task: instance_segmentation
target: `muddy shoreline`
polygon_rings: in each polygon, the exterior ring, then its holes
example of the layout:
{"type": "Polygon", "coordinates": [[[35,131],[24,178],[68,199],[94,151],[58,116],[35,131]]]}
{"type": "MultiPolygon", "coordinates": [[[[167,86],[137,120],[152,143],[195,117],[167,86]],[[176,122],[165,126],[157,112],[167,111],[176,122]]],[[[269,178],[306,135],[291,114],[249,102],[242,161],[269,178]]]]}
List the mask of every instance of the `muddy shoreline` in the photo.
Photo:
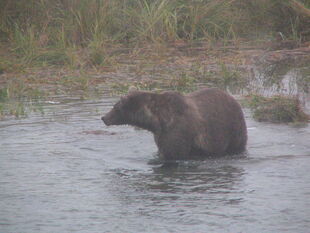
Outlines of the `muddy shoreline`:
{"type": "Polygon", "coordinates": [[[91,98],[101,96],[114,96],[126,93],[130,86],[135,86],[140,89],[156,91],[165,90],[176,90],[182,92],[189,92],[204,87],[218,87],[227,91],[236,96],[244,96],[252,94],[260,94],[264,96],[282,95],[298,97],[305,111],[310,114],[310,97],[309,93],[310,73],[310,47],[307,43],[294,47],[280,47],[281,43],[269,42],[256,43],[250,42],[236,43],[229,45],[202,43],[185,43],[180,42],[167,45],[155,45],[142,48],[131,49],[125,48],[113,48],[109,53],[113,61],[109,66],[93,67],[86,66],[73,69],[63,66],[30,67],[22,69],[22,71],[4,71],[0,76],[0,87],[11,87],[10,93],[15,93],[11,98],[20,99],[25,98],[29,100],[39,98],[49,99],[53,96],[62,95],[73,95],[82,98],[91,98]],[[33,94],[33,92],[41,94],[33,94]]]}

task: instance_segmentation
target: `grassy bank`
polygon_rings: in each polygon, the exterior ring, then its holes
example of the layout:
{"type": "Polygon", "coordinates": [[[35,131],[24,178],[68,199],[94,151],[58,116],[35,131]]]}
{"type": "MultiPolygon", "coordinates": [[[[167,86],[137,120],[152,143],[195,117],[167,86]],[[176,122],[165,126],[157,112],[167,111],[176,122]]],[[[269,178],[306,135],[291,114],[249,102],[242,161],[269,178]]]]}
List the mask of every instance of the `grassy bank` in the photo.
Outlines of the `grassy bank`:
{"type": "Polygon", "coordinates": [[[310,4],[308,0],[228,0],[204,0],[200,1],[192,0],[44,0],[3,0],[0,4],[0,38],[2,43],[7,42],[10,50],[22,63],[31,64],[67,65],[75,68],[84,65],[100,66],[111,62],[108,50],[114,46],[136,47],[151,43],[161,43],[199,40],[212,41],[221,40],[225,42],[242,38],[256,39],[265,38],[273,38],[280,35],[282,39],[307,40],[310,34],[309,30],[310,4]]]}
{"type": "Polygon", "coordinates": [[[310,0],[203,0],[199,1],[193,0],[39,0],[1,0],[0,5],[0,73],[20,73],[31,67],[63,67],[74,70],[79,69],[96,69],[105,70],[113,68],[121,55],[131,53],[141,53],[141,48],[165,48],[177,45],[202,41],[212,47],[216,46],[219,41],[221,45],[237,44],[244,40],[258,41],[263,40],[294,40],[297,44],[309,40],[310,36],[309,26],[310,22],[310,0]]]}
{"type": "Polygon", "coordinates": [[[266,97],[259,95],[252,95],[245,99],[248,107],[252,110],[253,114],[253,118],[258,121],[264,122],[281,123],[287,123],[308,122],[310,118],[302,109],[300,102],[297,97],[284,96],[280,96],[266,97]]]}
{"type": "Polygon", "coordinates": [[[230,45],[241,45],[245,41],[281,41],[294,40],[296,45],[309,40],[310,8],[310,0],[147,0],[1,0],[0,5],[0,116],[5,114],[22,115],[27,110],[21,106],[23,99],[39,100],[48,95],[81,92],[85,95],[90,91],[96,91],[103,87],[118,92],[126,91],[131,84],[143,89],[156,89],[167,88],[185,92],[193,90],[201,83],[205,86],[217,86],[224,89],[228,86],[243,87],[247,81],[235,66],[245,64],[245,58],[228,50],[230,45]],[[184,49],[193,46],[193,50],[201,50],[185,58],[190,50],[184,49]],[[220,45],[226,48],[216,51],[220,45]]]}
{"type": "MultiPolygon", "coordinates": [[[[3,0],[0,4],[1,26],[0,24],[1,37],[19,45],[29,45],[26,47],[44,46],[57,46],[61,48],[74,45],[83,46],[95,46],[99,43],[110,42],[130,43],[157,41],[166,41],[202,39],[233,39],[241,36],[258,35],[263,33],[270,34],[278,32],[289,38],[304,36],[305,30],[309,29],[306,23],[310,14],[310,4],[308,0],[224,0],[101,0],[3,0]]],[[[24,50],[23,46],[17,49],[24,50]]]]}

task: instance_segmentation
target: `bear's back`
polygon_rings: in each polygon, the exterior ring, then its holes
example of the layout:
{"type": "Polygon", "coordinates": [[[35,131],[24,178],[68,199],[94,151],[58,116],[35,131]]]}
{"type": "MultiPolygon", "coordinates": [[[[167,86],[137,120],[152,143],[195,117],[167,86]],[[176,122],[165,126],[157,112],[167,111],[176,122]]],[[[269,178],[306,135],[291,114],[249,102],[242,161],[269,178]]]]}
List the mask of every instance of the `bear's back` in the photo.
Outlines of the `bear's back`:
{"type": "Polygon", "coordinates": [[[233,97],[222,91],[216,88],[205,88],[205,89],[191,93],[186,96],[192,104],[194,104],[199,113],[201,119],[202,119],[205,130],[205,134],[209,136],[206,140],[211,140],[213,147],[219,150],[225,148],[225,152],[237,153],[244,150],[247,139],[247,130],[242,110],[240,105],[233,97]]]}
{"type": "Polygon", "coordinates": [[[193,102],[199,110],[200,114],[205,117],[214,117],[218,116],[228,120],[231,118],[226,114],[229,113],[233,115],[237,115],[242,114],[241,108],[237,101],[233,97],[222,91],[216,88],[205,88],[205,89],[191,93],[185,97],[189,98],[193,102]]]}

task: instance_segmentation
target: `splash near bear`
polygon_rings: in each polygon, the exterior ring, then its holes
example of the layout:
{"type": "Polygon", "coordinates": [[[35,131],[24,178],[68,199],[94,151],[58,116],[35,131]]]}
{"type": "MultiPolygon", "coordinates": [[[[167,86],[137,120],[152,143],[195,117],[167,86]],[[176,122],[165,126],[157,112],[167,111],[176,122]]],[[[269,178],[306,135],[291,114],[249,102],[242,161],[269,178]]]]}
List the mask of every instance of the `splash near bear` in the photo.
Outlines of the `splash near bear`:
{"type": "Polygon", "coordinates": [[[240,153],[245,150],[247,141],[247,128],[242,110],[238,102],[230,95],[216,88],[207,88],[202,90],[185,95],[172,91],[168,91],[160,93],[155,93],[143,91],[130,91],[128,95],[122,98],[114,106],[112,110],[102,117],[103,122],[107,125],[122,125],[126,124],[139,127],[152,132],[159,151],[159,156],[167,160],[179,160],[221,156],[223,155],[240,153]]]}

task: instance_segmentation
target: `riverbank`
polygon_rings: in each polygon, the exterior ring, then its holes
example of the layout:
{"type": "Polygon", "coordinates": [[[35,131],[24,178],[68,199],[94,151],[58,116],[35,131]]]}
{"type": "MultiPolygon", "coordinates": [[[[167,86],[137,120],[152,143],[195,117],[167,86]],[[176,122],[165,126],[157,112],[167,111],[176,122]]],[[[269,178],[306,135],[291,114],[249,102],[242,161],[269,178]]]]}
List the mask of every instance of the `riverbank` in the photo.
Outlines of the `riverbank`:
{"type": "MultiPolygon", "coordinates": [[[[135,86],[139,89],[156,91],[165,90],[174,90],[182,92],[190,92],[202,87],[217,87],[225,90],[235,95],[244,96],[261,94],[265,96],[281,94],[295,97],[299,96],[301,104],[307,111],[309,107],[307,103],[309,99],[309,74],[310,48],[307,42],[294,47],[283,47],[288,41],[283,42],[271,41],[236,41],[224,44],[216,43],[212,44],[205,42],[186,43],[180,42],[171,44],[155,44],[140,48],[112,48],[107,52],[111,61],[108,65],[96,66],[85,65],[78,67],[46,64],[42,66],[20,67],[15,63],[16,68],[9,65],[4,68],[0,77],[1,88],[0,95],[2,102],[2,116],[12,114],[17,116],[22,115],[27,111],[20,102],[30,100],[36,103],[43,99],[48,99],[52,96],[61,95],[74,95],[83,98],[91,98],[101,96],[125,94],[130,86],[135,86]],[[288,81],[296,83],[288,88],[288,81]],[[287,79],[287,75],[293,76],[287,79]]],[[[7,59],[7,64],[14,63],[14,59],[7,59]]]]}
{"type": "Polygon", "coordinates": [[[61,93],[99,91],[105,95],[115,91],[126,92],[129,86],[134,85],[141,89],[166,88],[185,91],[193,84],[201,83],[222,88],[235,84],[241,88],[245,86],[248,82],[254,67],[274,69],[267,72],[272,73],[283,73],[295,67],[302,67],[307,66],[310,55],[310,43],[305,43],[290,49],[284,48],[274,51],[273,46],[279,45],[279,42],[265,42],[241,41],[230,45],[212,44],[203,42],[195,43],[154,44],[150,46],[141,48],[112,48],[109,52],[109,59],[114,60],[110,64],[99,66],[86,66],[74,67],[59,65],[44,64],[39,66],[34,65],[29,67],[25,67],[19,64],[11,58],[3,58],[0,80],[1,86],[8,86],[13,80],[18,80],[31,88],[37,89],[50,95],[61,93]]]}
{"type": "Polygon", "coordinates": [[[230,1],[217,0],[209,1],[169,1],[165,0],[149,1],[100,0],[92,1],[77,0],[73,2],[68,0],[57,1],[43,0],[39,2],[32,0],[28,1],[7,0],[0,2],[0,115],[23,115],[26,111],[23,106],[24,101],[37,102],[58,95],[76,95],[82,98],[90,98],[98,96],[115,95],[126,93],[130,85],[140,89],[157,91],[166,89],[187,92],[203,87],[218,87],[236,95],[261,94],[265,96],[275,94],[297,96],[307,111],[309,83],[309,38],[310,6],[307,1],[300,0],[274,1],[269,0],[257,1],[234,0],[230,1]]]}

